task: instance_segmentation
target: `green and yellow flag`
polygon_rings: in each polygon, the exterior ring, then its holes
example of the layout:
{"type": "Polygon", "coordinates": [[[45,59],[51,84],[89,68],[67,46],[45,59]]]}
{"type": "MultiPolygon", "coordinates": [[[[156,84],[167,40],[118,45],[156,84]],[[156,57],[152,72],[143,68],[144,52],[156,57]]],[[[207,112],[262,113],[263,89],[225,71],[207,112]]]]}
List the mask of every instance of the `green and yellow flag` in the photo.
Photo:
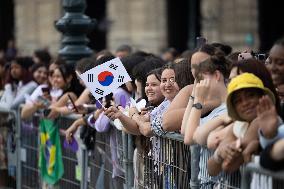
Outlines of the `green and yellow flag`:
{"type": "Polygon", "coordinates": [[[41,176],[44,181],[49,184],[54,184],[62,177],[64,173],[64,169],[63,165],[61,147],[59,133],[59,129],[58,127],[53,120],[46,119],[42,119],[40,122],[40,149],[39,164],[41,176]]]}

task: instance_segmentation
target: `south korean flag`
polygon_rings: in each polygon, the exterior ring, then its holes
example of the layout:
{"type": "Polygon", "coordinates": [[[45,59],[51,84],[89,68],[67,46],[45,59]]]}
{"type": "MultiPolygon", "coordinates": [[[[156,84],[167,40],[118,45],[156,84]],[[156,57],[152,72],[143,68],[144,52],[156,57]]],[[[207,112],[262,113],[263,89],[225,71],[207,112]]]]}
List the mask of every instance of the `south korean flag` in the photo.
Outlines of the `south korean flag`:
{"type": "Polygon", "coordinates": [[[83,81],[92,94],[96,99],[99,99],[113,92],[120,86],[125,83],[129,81],[131,81],[131,79],[119,58],[116,58],[109,61],[95,67],[87,71],[80,75],[79,76],[83,81]]]}

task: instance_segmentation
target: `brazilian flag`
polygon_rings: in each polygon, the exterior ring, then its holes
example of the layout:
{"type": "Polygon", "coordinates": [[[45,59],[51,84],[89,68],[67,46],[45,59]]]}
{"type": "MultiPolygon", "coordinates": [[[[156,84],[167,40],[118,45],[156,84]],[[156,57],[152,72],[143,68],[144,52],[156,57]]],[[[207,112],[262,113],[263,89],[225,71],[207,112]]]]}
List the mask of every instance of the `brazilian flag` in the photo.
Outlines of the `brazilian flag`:
{"type": "Polygon", "coordinates": [[[48,119],[42,119],[40,122],[40,149],[39,164],[41,176],[44,181],[49,184],[54,184],[62,177],[64,173],[64,169],[63,165],[61,147],[59,133],[59,129],[55,121],[48,119]]]}

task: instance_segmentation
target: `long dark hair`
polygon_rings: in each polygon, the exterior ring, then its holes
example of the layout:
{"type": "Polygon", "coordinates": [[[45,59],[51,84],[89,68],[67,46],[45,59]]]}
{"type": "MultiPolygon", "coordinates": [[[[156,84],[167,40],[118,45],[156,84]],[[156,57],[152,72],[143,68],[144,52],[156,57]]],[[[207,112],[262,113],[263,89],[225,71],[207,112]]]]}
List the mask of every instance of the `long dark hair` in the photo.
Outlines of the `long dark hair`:
{"type": "Polygon", "coordinates": [[[33,75],[35,71],[36,72],[39,68],[43,68],[42,67],[46,68],[46,70],[48,70],[48,66],[42,63],[38,63],[33,65],[32,65],[30,70],[31,70],[32,77],[35,82],[37,82],[35,79],[33,75]]]}
{"type": "Polygon", "coordinates": [[[2,68],[5,69],[3,74],[3,75],[0,76],[0,89],[1,91],[4,87],[5,82],[4,84],[5,80],[5,74],[6,68],[5,68],[6,60],[4,58],[0,58],[0,66],[4,67],[2,68]]]}
{"type": "Polygon", "coordinates": [[[70,64],[61,64],[55,69],[58,69],[62,75],[63,78],[66,84],[67,84],[65,88],[64,89],[64,93],[67,92],[74,92],[78,97],[81,94],[84,89],[84,87],[80,85],[75,73],[74,66],[70,64]],[[69,84],[67,80],[70,77],[72,77],[72,78],[69,84]]]}
{"type": "Polygon", "coordinates": [[[32,75],[29,71],[29,68],[33,63],[32,59],[29,57],[19,57],[15,59],[11,61],[11,63],[8,70],[8,74],[6,76],[5,80],[5,84],[11,83],[9,84],[15,83],[19,83],[17,82],[22,81],[24,85],[25,84],[26,84],[32,80],[32,75]],[[21,70],[22,72],[21,77],[20,79],[16,79],[12,77],[11,72],[11,64],[12,64],[15,63],[21,66],[21,70]]]}

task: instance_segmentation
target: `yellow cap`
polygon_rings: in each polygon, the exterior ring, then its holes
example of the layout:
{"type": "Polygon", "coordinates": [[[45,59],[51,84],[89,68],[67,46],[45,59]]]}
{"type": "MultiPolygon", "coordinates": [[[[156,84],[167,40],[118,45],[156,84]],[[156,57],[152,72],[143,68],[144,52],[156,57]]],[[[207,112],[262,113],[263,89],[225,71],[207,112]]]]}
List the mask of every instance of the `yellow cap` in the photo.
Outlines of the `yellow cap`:
{"type": "Polygon", "coordinates": [[[235,120],[244,121],[243,119],[239,117],[238,113],[236,112],[235,108],[232,103],[232,99],[231,98],[233,93],[241,89],[248,88],[256,88],[261,89],[264,93],[265,94],[269,96],[275,105],[275,99],[274,95],[268,88],[264,87],[263,83],[258,77],[253,74],[249,73],[244,73],[232,79],[227,88],[228,94],[226,102],[227,103],[228,115],[235,120]]]}

